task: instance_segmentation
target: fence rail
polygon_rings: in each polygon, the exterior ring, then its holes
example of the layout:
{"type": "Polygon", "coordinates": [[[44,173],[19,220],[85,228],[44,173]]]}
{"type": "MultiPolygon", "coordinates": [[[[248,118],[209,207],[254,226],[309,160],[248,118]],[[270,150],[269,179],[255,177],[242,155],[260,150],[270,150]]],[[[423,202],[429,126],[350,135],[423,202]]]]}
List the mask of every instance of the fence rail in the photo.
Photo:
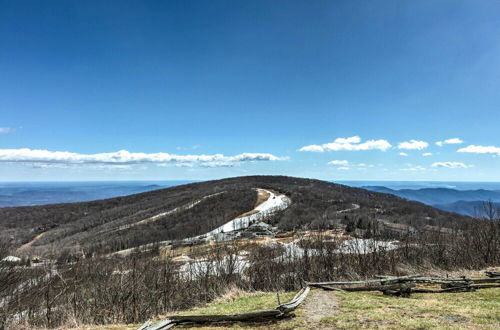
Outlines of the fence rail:
{"type": "Polygon", "coordinates": [[[363,281],[339,282],[327,282],[307,283],[308,286],[322,289],[348,292],[371,291],[380,291],[387,295],[391,295],[408,297],[412,293],[440,293],[461,292],[474,291],[479,289],[496,288],[500,288],[500,273],[496,272],[486,272],[487,278],[472,279],[467,277],[455,278],[438,278],[424,277],[416,275],[396,277],[392,276],[378,276],[378,279],[363,281]],[[426,285],[434,286],[440,285],[442,289],[428,288],[421,288],[426,285]]]}
{"type": "Polygon", "coordinates": [[[292,312],[304,301],[310,291],[310,287],[308,286],[301,289],[290,302],[279,305],[274,309],[261,310],[243,313],[231,314],[205,315],[186,315],[172,316],[165,320],[153,325],[148,321],[137,330],[152,330],[169,329],[178,324],[187,323],[206,323],[229,322],[238,322],[263,320],[283,317],[292,312]]]}

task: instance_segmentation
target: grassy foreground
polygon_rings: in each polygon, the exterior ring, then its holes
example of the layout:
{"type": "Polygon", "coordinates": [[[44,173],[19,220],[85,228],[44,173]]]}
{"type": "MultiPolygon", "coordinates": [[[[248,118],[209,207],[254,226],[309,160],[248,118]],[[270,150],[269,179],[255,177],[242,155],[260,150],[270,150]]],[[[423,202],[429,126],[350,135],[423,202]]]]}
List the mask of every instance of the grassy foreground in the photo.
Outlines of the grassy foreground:
{"type": "MultiPolygon", "coordinates": [[[[236,324],[224,326],[214,326],[192,327],[197,329],[210,330],[230,328],[235,329],[245,328],[260,329],[301,329],[322,328],[359,329],[363,328],[384,329],[500,329],[500,289],[488,289],[464,293],[428,294],[415,294],[410,298],[401,298],[386,296],[380,293],[346,293],[330,292],[331,296],[340,298],[339,310],[332,311],[331,315],[322,317],[318,324],[313,323],[300,307],[296,314],[296,318],[265,324],[236,324]]],[[[218,311],[222,313],[233,313],[251,306],[258,306],[262,302],[268,304],[263,308],[272,307],[276,304],[276,294],[264,294],[237,300],[233,302],[223,302],[211,304],[206,307],[189,311],[185,314],[203,314],[218,311]]],[[[311,293],[315,294],[316,290],[311,293]]],[[[293,292],[289,297],[293,296],[293,292]]]]}
{"type": "Polygon", "coordinates": [[[398,298],[386,296],[378,293],[336,293],[341,299],[339,314],[321,319],[321,323],[337,328],[379,328],[396,329],[400,328],[449,329],[461,328],[466,329],[500,329],[500,289],[488,289],[467,293],[415,294],[410,298],[398,298]]]}
{"type": "MultiPolygon", "coordinates": [[[[393,329],[500,329],[500,289],[487,289],[474,292],[461,293],[415,294],[410,298],[401,298],[386,296],[379,293],[354,292],[350,293],[328,292],[332,299],[339,299],[339,308],[332,310],[318,319],[312,320],[302,305],[295,313],[297,317],[266,323],[240,323],[224,325],[192,326],[178,326],[183,329],[213,330],[228,329],[258,329],[262,330],[275,329],[393,329]]],[[[245,312],[276,307],[277,303],[276,293],[259,293],[245,294],[238,292],[225,296],[210,304],[179,313],[183,315],[224,314],[245,312]]],[[[83,327],[78,329],[120,330],[125,329],[136,329],[139,325],[117,326],[83,327]]],[[[292,299],[295,293],[281,293],[280,298],[282,302],[292,299]]],[[[319,291],[314,289],[304,304],[307,305],[309,299],[319,291]]],[[[308,306],[308,311],[314,310],[314,306],[308,306]]]]}
{"type": "MultiPolygon", "coordinates": [[[[214,302],[205,306],[194,308],[180,313],[177,315],[197,315],[220,314],[227,314],[242,313],[266,309],[272,309],[278,306],[277,296],[276,293],[266,293],[260,292],[249,294],[245,294],[238,290],[233,290],[228,293],[214,302]]],[[[283,293],[283,292],[279,294],[281,302],[287,302],[291,300],[296,293],[294,292],[289,292],[283,293]]]]}

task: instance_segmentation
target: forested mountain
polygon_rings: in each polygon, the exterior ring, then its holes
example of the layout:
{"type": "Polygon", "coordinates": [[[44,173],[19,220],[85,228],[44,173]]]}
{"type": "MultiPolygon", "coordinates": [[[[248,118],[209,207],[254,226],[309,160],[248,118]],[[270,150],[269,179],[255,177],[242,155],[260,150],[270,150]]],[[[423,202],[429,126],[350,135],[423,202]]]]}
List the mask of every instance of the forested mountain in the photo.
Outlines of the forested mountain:
{"type": "Polygon", "coordinates": [[[411,225],[415,228],[426,226],[452,227],[457,224],[468,222],[470,218],[442,211],[417,202],[413,202],[394,196],[323,181],[281,176],[250,176],[188,184],[134,195],[88,202],[37,206],[4,208],[0,209],[0,239],[22,252],[32,254],[48,254],[52,251],[67,249],[74,251],[106,253],[159,241],[181,239],[205,233],[254,208],[257,200],[256,188],[268,189],[285,195],[292,200],[289,207],[269,217],[266,221],[282,230],[328,228],[343,223],[353,222],[360,227],[367,223],[380,220],[411,225]],[[351,211],[343,213],[346,208],[351,211]]]}
{"type": "Polygon", "coordinates": [[[383,274],[410,274],[427,270],[445,272],[457,269],[482,269],[499,264],[499,217],[490,203],[492,220],[475,219],[443,211],[395,196],[323,181],[280,176],[251,176],[188,184],[129,196],[86,202],[0,209],[0,328],[23,324],[16,328],[53,327],[71,324],[138,323],[168,312],[185,309],[211,301],[227,288],[236,287],[252,291],[266,291],[299,290],[305,281],[318,282],[341,279],[356,280],[383,274]]]}

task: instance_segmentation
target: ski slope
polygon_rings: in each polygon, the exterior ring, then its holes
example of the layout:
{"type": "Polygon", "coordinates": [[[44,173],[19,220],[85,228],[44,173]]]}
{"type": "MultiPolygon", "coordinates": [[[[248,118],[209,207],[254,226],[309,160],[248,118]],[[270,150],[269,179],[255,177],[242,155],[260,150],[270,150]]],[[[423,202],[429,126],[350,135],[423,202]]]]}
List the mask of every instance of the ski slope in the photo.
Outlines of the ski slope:
{"type": "Polygon", "coordinates": [[[285,209],[291,204],[290,198],[283,194],[275,194],[274,192],[264,189],[256,189],[269,195],[268,199],[254,208],[252,214],[238,217],[207,233],[197,237],[205,236],[205,238],[209,239],[220,233],[226,233],[247,228],[252,224],[261,220],[275,212],[285,209]]]}

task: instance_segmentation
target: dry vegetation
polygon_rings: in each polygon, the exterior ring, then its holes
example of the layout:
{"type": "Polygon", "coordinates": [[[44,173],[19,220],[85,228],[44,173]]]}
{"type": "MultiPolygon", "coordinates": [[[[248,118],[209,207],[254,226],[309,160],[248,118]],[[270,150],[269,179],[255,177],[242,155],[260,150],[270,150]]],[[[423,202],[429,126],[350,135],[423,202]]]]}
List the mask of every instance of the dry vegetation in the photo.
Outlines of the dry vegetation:
{"type": "Polygon", "coordinates": [[[320,321],[335,328],[357,328],[364,327],[386,329],[399,329],[403,328],[422,329],[449,329],[453,328],[470,329],[498,329],[500,325],[500,289],[490,289],[473,292],[440,294],[416,294],[410,298],[394,298],[375,293],[336,293],[342,300],[340,313],[324,318],[320,321]]]}
{"type": "MultiPolygon", "coordinates": [[[[42,232],[47,233],[26,250],[54,258],[45,263],[18,265],[0,264],[0,327],[37,328],[83,325],[138,324],[150,318],[202,306],[217,299],[231,287],[237,299],[242,292],[275,292],[256,294],[229,302],[219,301],[218,306],[238,305],[256,306],[268,297],[275,305],[276,291],[291,292],[298,290],[305,281],[315,282],[333,280],[365,279],[380,274],[402,275],[407,274],[479,269],[500,264],[500,222],[496,210],[486,207],[483,218],[475,219],[454,215],[394,197],[319,181],[280,177],[250,177],[197,184],[104,201],[28,208],[0,209],[0,224],[4,238],[11,234],[14,239],[0,241],[0,260],[42,232]],[[290,207],[265,220],[281,230],[275,239],[267,238],[214,243],[196,246],[153,246],[146,252],[132,251],[122,257],[108,254],[119,249],[172,238],[183,237],[211,230],[228,220],[253,208],[258,201],[255,186],[286,193],[293,201],[290,207]],[[226,192],[172,217],[124,230],[118,235],[93,235],[98,231],[134,222],[220,191],[226,192]],[[338,248],[345,239],[353,237],[380,242],[397,240],[397,247],[393,249],[381,245],[369,250],[354,247],[349,251],[339,252],[338,248]],[[362,206],[358,209],[343,213],[337,212],[351,207],[354,202],[362,206]],[[381,224],[380,219],[396,225],[389,228],[381,224]],[[294,249],[285,248],[292,243],[297,245],[294,249]],[[32,227],[37,230],[23,232],[32,227]]],[[[322,326],[347,327],[360,321],[332,316],[321,321],[322,326]]],[[[369,297],[375,306],[383,306],[382,302],[401,301],[374,295],[369,297]]],[[[350,297],[342,297],[341,309],[349,315],[350,297]]],[[[300,326],[300,318],[279,324],[286,327],[300,326]]],[[[484,296],[478,291],[478,299],[499,299],[495,294],[484,296]]],[[[466,324],[474,325],[487,317],[471,318],[466,324]]]]}
{"type": "MultiPolygon", "coordinates": [[[[297,310],[295,318],[255,323],[244,323],[201,325],[183,325],[178,327],[184,329],[214,330],[219,329],[257,329],[261,330],[274,329],[358,329],[362,328],[379,329],[400,329],[404,328],[419,329],[498,329],[500,325],[500,289],[488,289],[474,292],[437,294],[416,294],[409,298],[399,298],[387,296],[377,293],[350,293],[328,292],[320,290],[314,290],[306,300],[305,304],[297,310]]],[[[232,289],[226,295],[209,304],[179,313],[184,315],[228,314],[274,307],[277,302],[276,294],[259,292],[249,293],[232,289]]],[[[130,329],[136,329],[139,325],[127,325],[92,327],[77,327],[78,330],[94,329],[98,330],[113,329],[121,330],[130,329]]],[[[281,293],[280,297],[285,300],[293,298],[293,293],[281,293]]]]}
{"type": "Polygon", "coordinates": [[[265,197],[264,193],[256,194],[255,187],[286,194],[293,202],[291,206],[267,220],[281,230],[334,228],[342,225],[350,230],[369,234],[373,231],[383,229],[376,220],[381,218],[387,223],[403,224],[402,231],[407,231],[409,227],[419,230],[438,230],[442,228],[451,228],[469,222],[470,218],[441,211],[419,203],[407,201],[398,197],[316,180],[270,176],[254,176],[190,184],[129,196],[91,202],[24,207],[0,208],[0,240],[8,242],[12,248],[18,248],[27,243],[34,241],[22,251],[25,256],[57,257],[63,250],[74,258],[117,251],[159,241],[180,239],[206,233],[233,218],[251,210],[265,197]],[[172,213],[156,221],[143,221],[154,216],[200,200],[214,194],[192,208],[172,213]],[[340,214],[337,212],[352,207],[353,202],[361,207],[357,210],[340,214]],[[43,233],[40,237],[33,241],[36,236],[43,233]]]}

